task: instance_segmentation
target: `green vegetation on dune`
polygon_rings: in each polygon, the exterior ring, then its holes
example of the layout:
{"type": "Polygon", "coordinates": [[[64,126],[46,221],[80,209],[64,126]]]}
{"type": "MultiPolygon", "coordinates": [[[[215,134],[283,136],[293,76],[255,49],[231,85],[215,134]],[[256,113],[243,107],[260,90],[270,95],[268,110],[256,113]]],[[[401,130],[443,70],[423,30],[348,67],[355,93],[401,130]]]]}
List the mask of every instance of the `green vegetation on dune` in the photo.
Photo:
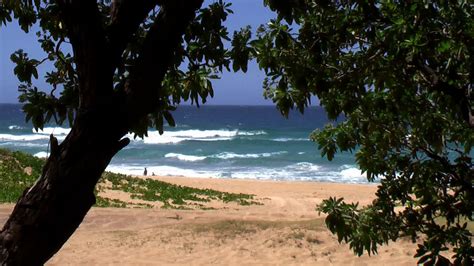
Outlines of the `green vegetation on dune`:
{"type": "Polygon", "coordinates": [[[44,161],[28,154],[20,152],[12,152],[4,149],[0,149],[0,202],[5,202],[12,203],[16,201],[26,188],[32,185],[40,174],[44,161]]]}
{"type": "MultiPolygon", "coordinates": [[[[106,189],[125,192],[129,194],[132,200],[137,199],[145,203],[137,203],[125,202],[120,200],[97,196],[96,206],[101,207],[125,207],[129,206],[138,207],[152,207],[151,203],[160,202],[164,203],[163,208],[184,209],[198,208],[201,209],[210,209],[204,205],[213,200],[220,201],[227,203],[233,202],[241,205],[262,204],[253,200],[254,195],[222,192],[209,189],[200,189],[176,185],[153,179],[143,179],[125,175],[105,172],[102,177],[97,187],[96,194],[106,189]]],[[[25,189],[31,186],[40,175],[44,161],[31,155],[21,152],[14,152],[3,149],[0,149],[0,185],[0,203],[11,203],[15,202],[25,189]]]]}
{"type": "Polygon", "coordinates": [[[188,208],[192,205],[202,209],[206,208],[204,204],[213,200],[221,201],[225,203],[234,202],[241,205],[261,204],[253,200],[253,195],[222,192],[209,189],[200,189],[176,185],[149,178],[143,179],[125,175],[107,172],[102,175],[102,181],[99,185],[99,190],[103,188],[104,181],[111,182],[111,190],[117,190],[129,193],[132,199],[137,199],[152,202],[160,201],[164,204],[163,208],[171,208],[184,209],[188,208]]]}

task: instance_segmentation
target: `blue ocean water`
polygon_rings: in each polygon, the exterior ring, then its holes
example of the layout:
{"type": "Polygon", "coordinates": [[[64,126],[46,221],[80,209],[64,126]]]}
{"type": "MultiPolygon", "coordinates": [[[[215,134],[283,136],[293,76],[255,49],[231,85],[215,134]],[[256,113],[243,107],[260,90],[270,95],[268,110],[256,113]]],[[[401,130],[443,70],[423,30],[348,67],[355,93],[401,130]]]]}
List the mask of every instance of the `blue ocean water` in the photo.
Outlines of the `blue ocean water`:
{"type": "MultiPolygon", "coordinates": [[[[323,109],[319,108],[309,108],[303,116],[297,112],[290,113],[289,119],[283,118],[274,106],[203,106],[199,108],[192,106],[180,106],[173,114],[177,123],[177,127],[165,127],[165,133],[160,136],[156,130],[151,130],[148,137],[144,139],[133,139],[130,145],[117,154],[108,167],[109,171],[131,174],[142,174],[146,166],[149,174],[198,177],[264,179],[273,180],[289,180],[324,181],[350,183],[363,183],[367,182],[365,177],[355,165],[353,154],[347,153],[338,154],[332,162],[322,158],[316,144],[309,140],[309,135],[314,129],[323,127],[329,122],[323,109]]],[[[47,156],[49,134],[53,133],[59,140],[63,140],[69,131],[68,127],[46,126],[43,131],[35,132],[30,124],[25,122],[20,105],[2,104],[0,108],[0,147],[24,151],[40,157],[47,156]]]]}

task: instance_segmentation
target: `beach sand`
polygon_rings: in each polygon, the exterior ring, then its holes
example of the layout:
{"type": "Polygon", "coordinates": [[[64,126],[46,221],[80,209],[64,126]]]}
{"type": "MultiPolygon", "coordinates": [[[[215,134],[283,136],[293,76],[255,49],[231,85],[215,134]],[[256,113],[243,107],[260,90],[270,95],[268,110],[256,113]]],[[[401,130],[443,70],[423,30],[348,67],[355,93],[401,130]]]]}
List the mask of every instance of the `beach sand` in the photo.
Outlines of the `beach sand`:
{"type": "MultiPolygon", "coordinates": [[[[173,210],[157,208],[148,209],[94,208],[89,212],[81,226],[59,252],[49,261],[48,265],[234,265],[414,265],[418,259],[413,258],[416,247],[410,241],[402,240],[380,248],[378,255],[357,257],[349,249],[348,245],[338,243],[335,237],[324,227],[324,217],[315,212],[315,205],[330,196],[344,197],[346,201],[357,201],[363,204],[369,204],[374,198],[376,185],[364,185],[306,182],[287,182],[171,177],[156,177],[166,182],[200,188],[207,188],[230,192],[254,194],[263,205],[244,206],[214,202],[208,203],[215,210],[173,210]]],[[[4,223],[14,205],[0,205],[0,225],[4,223]]]]}

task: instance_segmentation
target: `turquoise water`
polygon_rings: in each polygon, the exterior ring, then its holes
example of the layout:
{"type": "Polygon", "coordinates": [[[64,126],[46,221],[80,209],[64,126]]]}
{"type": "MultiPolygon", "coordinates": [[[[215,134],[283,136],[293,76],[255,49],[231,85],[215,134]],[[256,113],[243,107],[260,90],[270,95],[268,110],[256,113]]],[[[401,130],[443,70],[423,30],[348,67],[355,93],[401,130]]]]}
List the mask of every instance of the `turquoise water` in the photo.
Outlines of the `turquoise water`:
{"type": "MultiPolygon", "coordinates": [[[[294,111],[287,120],[272,106],[204,106],[198,109],[194,106],[181,106],[173,114],[177,124],[176,128],[165,127],[165,132],[162,136],[152,129],[147,138],[134,140],[114,158],[107,170],[129,174],[142,174],[146,166],[149,174],[200,177],[268,179],[273,180],[303,180],[354,183],[365,183],[366,179],[355,166],[353,154],[346,153],[340,154],[331,162],[321,157],[316,144],[309,140],[309,135],[314,129],[323,127],[328,121],[324,111],[318,107],[309,109],[302,115],[294,111]]],[[[61,141],[70,130],[64,127],[47,126],[43,131],[35,132],[30,124],[25,123],[20,105],[0,105],[0,147],[28,152],[39,157],[47,157],[48,147],[48,137],[52,132],[61,141]]]]}

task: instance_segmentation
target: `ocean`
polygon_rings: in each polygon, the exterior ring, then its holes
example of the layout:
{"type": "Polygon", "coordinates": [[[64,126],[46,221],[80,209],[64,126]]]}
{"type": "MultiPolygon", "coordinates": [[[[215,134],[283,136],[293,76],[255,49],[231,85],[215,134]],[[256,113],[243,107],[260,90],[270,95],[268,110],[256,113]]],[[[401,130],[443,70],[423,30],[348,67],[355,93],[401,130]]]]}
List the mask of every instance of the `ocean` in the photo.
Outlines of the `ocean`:
{"type": "MultiPolygon", "coordinates": [[[[165,132],[160,136],[156,130],[151,129],[146,139],[132,139],[131,143],[114,157],[107,169],[109,171],[127,174],[143,174],[145,167],[149,175],[226,178],[296,181],[318,181],[348,183],[368,183],[366,178],[355,165],[354,153],[339,153],[331,162],[321,156],[316,144],[309,140],[309,135],[314,129],[323,127],[329,122],[323,109],[316,107],[308,108],[303,115],[295,111],[290,114],[289,119],[284,118],[274,106],[202,106],[198,108],[194,106],[181,106],[173,113],[177,126],[173,127],[165,126],[165,132]]],[[[12,104],[0,104],[0,148],[24,151],[39,157],[46,157],[48,153],[48,144],[49,134],[53,133],[61,142],[70,130],[65,126],[47,125],[42,131],[36,132],[30,123],[26,123],[20,105],[12,104]]]]}

